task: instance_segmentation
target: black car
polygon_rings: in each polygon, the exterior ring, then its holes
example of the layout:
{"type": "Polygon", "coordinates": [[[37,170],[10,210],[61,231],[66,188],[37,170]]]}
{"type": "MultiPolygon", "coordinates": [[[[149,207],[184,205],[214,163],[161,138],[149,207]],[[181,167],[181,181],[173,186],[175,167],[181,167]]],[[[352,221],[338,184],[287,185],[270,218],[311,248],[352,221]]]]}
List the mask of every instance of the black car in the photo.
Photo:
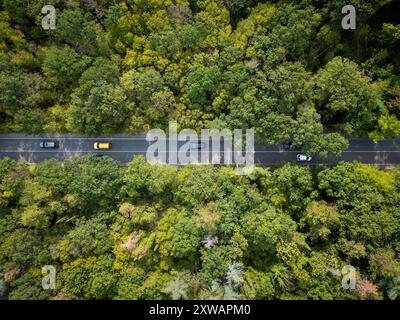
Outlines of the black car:
{"type": "Polygon", "coordinates": [[[40,148],[51,149],[58,148],[59,145],[58,142],[54,141],[44,141],[40,142],[40,148]]]}

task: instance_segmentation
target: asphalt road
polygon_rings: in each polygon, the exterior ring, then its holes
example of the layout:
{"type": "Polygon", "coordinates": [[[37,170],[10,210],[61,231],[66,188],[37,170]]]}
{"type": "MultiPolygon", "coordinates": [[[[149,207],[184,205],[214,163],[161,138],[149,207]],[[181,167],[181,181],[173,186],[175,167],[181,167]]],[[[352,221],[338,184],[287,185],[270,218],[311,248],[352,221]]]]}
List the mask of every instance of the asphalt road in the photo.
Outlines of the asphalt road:
{"type": "MultiPolygon", "coordinates": [[[[147,141],[144,136],[138,136],[116,135],[112,137],[103,138],[81,137],[69,135],[55,135],[27,136],[20,134],[0,134],[0,158],[7,156],[16,160],[24,160],[30,163],[36,163],[50,158],[64,159],[89,153],[103,154],[109,156],[123,163],[129,163],[135,155],[145,155],[148,147],[152,143],[147,141]],[[93,150],[93,143],[98,141],[110,141],[113,149],[105,151],[93,150]],[[39,143],[44,140],[59,141],[59,149],[44,149],[40,148],[39,143]]],[[[355,139],[350,141],[350,146],[339,158],[323,160],[315,156],[309,164],[315,165],[320,164],[331,164],[341,161],[345,161],[349,162],[354,161],[381,166],[392,166],[400,163],[400,138],[382,141],[377,144],[368,139],[355,139]]],[[[263,145],[255,145],[255,149],[254,160],[255,164],[269,165],[278,164],[286,162],[296,161],[296,155],[300,152],[292,150],[284,150],[281,146],[263,145]]],[[[183,142],[179,142],[177,150],[183,142]]]]}

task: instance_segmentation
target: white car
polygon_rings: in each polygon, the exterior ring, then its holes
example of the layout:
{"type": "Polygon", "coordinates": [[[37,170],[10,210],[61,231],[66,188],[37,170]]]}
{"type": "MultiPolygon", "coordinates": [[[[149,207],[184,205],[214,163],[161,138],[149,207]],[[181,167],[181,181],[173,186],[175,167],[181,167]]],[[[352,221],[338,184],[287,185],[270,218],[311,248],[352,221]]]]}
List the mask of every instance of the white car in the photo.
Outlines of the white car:
{"type": "Polygon", "coordinates": [[[298,154],[297,157],[297,161],[302,162],[308,162],[312,160],[312,157],[301,154],[298,154]]]}
{"type": "Polygon", "coordinates": [[[54,149],[59,147],[58,142],[54,141],[44,141],[40,142],[40,144],[41,149],[42,148],[49,149],[54,149]]]}

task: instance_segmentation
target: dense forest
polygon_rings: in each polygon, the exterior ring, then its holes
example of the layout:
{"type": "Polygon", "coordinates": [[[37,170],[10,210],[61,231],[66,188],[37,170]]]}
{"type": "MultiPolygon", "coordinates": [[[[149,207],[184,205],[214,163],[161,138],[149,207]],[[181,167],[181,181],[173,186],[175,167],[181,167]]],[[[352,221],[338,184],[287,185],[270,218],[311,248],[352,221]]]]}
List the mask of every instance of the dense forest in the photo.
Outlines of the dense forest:
{"type": "Polygon", "coordinates": [[[278,144],[288,142],[301,147],[310,154],[337,155],[345,148],[349,137],[370,136],[377,140],[400,134],[400,93],[399,70],[400,30],[399,1],[381,0],[324,1],[302,0],[292,1],[208,0],[191,1],[181,0],[0,0],[0,130],[31,133],[48,132],[68,132],[95,135],[125,132],[142,133],[151,128],[165,127],[169,120],[178,120],[180,128],[255,128],[259,142],[278,144]],[[358,12],[356,30],[343,30],[342,25],[342,7],[352,3],[358,12]],[[46,4],[53,4],[57,10],[56,30],[43,30],[41,9],[46,4]]]}
{"type": "MultiPolygon", "coordinates": [[[[0,0],[0,132],[47,133],[71,133],[95,136],[119,133],[142,134],[153,128],[167,128],[169,120],[177,120],[180,128],[254,128],[259,142],[271,144],[289,143],[310,154],[338,155],[347,147],[349,138],[369,136],[376,141],[400,135],[400,1],[391,0],[295,0],[291,1],[211,0],[0,0]],[[343,30],[342,25],[342,6],[353,4],[357,10],[356,30],[343,30]],[[43,30],[41,8],[51,4],[57,9],[56,30],[43,30]]],[[[382,170],[356,162],[310,168],[289,163],[272,168],[258,167],[248,176],[238,176],[232,167],[150,165],[141,157],[136,157],[125,167],[110,158],[87,155],[66,160],[48,160],[38,164],[29,164],[5,158],[0,160],[0,299],[400,299],[400,168],[382,170]],[[42,289],[42,267],[47,265],[56,267],[56,289],[42,289]],[[354,266],[356,283],[354,288],[344,289],[342,268],[354,266]]]]}
{"type": "Polygon", "coordinates": [[[64,161],[50,160],[31,166],[6,159],[0,160],[0,269],[5,272],[0,284],[1,294],[11,299],[280,299],[400,299],[400,170],[384,171],[358,163],[339,163],[336,167],[315,169],[289,164],[274,169],[256,168],[250,176],[238,176],[232,167],[190,166],[179,169],[173,166],[148,164],[143,157],[136,157],[125,169],[112,159],[89,155],[64,161]],[[355,266],[356,287],[345,291],[342,286],[342,277],[328,271],[342,268],[346,265],[355,266]],[[56,290],[43,290],[41,267],[52,264],[57,270],[56,290]]]}

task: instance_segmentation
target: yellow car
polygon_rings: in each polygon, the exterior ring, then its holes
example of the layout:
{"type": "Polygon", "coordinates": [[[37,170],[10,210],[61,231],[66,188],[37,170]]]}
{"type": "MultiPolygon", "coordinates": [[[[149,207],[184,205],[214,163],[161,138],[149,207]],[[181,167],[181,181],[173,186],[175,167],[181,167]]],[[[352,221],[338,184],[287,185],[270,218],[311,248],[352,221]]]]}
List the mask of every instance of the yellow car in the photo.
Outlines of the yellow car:
{"type": "Polygon", "coordinates": [[[109,142],[95,142],[93,146],[95,148],[93,149],[100,150],[106,150],[111,149],[111,143],[109,142]]]}

